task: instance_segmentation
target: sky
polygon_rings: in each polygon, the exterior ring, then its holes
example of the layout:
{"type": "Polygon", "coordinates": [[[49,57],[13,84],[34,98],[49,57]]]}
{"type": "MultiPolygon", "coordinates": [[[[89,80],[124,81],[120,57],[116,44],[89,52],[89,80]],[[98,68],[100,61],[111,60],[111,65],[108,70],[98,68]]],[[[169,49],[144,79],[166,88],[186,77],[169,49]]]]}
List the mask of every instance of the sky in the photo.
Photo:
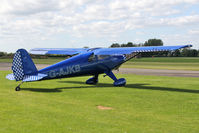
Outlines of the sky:
{"type": "Polygon", "coordinates": [[[108,47],[113,43],[126,43],[130,42],[137,43],[143,43],[149,39],[155,38],[163,40],[165,46],[174,45],[181,45],[192,44],[194,49],[199,49],[199,0],[121,0],[0,0],[0,51],[9,52],[14,52],[20,48],[24,48],[28,50],[32,48],[81,48],[85,46],[92,47],[108,47]]]}

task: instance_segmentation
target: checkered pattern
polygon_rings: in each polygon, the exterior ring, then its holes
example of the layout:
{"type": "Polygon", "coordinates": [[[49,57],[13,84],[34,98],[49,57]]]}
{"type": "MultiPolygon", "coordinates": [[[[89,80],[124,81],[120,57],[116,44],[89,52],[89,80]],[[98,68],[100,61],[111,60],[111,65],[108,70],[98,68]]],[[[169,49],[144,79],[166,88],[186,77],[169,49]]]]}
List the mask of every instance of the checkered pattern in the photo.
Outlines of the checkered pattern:
{"type": "Polygon", "coordinates": [[[10,80],[15,80],[15,79],[13,74],[9,74],[5,77],[10,80]]]}
{"type": "Polygon", "coordinates": [[[144,50],[136,50],[132,52],[152,52],[165,51],[171,51],[168,49],[160,49],[156,48],[158,49],[154,49],[144,50]]]}
{"type": "Polygon", "coordinates": [[[14,77],[16,81],[22,80],[24,76],[24,73],[23,68],[21,55],[20,51],[17,51],[14,56],[13,61],[12,69],[14,74],[14,77]]]}

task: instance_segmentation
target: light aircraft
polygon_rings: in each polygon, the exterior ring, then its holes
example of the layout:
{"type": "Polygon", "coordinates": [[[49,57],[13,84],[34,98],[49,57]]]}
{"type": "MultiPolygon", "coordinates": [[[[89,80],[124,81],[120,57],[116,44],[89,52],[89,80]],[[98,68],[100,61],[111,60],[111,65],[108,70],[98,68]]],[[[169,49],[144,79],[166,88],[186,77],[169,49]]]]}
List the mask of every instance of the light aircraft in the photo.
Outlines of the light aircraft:
{"type": "Polygon", "coordinates": [[[176,51],[174,50],[190,47],[193,45],[182,45],[180,46],[160,46],[138,47],[112,48],[54,48],[35,48],[30,51],[31,54],[39,54],[43,55],[48,54],[67,55],[71,55],[72,57],[42,69],[38,71],[30,56],[25,49],[21,49],[17,50],[15,54],[13,59],[12,68],[13,74],[9,74],[5,77],[10,80],[23,81],[15,88],[16,92],[20,90],[20,85],[24,82],[40,81],[45,80],[63,78],[92,75],[93,77],[87,80],[86,84],[98,84],[98,75],[104,73],[108,76],[114,81],[113,86],[123,86],[126,84],[126,80],[123,78],[117,79],[115,75],[113,74],[112,70],[119,68],[120,65],[134,57],[143,52],[148,52],[171,51],[176,51]]]}

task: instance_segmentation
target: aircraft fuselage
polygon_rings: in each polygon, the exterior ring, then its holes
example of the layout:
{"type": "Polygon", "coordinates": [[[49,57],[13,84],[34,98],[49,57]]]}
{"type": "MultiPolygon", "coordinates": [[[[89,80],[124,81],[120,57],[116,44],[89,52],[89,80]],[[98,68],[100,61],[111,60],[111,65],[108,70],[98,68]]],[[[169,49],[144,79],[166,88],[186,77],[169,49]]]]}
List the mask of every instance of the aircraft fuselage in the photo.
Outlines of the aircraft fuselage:
{"type": "Polygon", "coordinates": [[[119,65],[120,65],[125,61],[125,57],[120,55],[108,56],[99,57],[93,55],[93,52],[88,52],[88,53],[77,55],[65,60],[50,66],[42,69],[37,72],[49,75],[42,80],[50,79],[61,78],[65,78],[77,76],[90,75],[94,75],[99,74],[110,71],[119,65]]]}

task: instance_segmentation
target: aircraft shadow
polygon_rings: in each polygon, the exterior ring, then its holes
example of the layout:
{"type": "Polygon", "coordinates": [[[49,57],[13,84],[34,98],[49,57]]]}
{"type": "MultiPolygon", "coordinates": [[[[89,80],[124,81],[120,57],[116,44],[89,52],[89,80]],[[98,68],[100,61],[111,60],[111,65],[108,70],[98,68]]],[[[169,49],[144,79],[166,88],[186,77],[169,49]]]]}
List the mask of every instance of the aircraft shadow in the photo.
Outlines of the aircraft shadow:
{"type": "MultiPolygon", "coordinates": [[[[21,88],[21,90],[37,92],[44,92],[48,93],[55,92],[62,92],[62,89],[77,89],[92,88],[96,88],[109,87],[113,87],[113,85],[111,82],[110,84],[104,83],[99,83],[96,85],[89,85],[91,86],[85,85],[85,82],[77,81],[58,81],[56,82],[63,83],[68,84],[66,83],[80,84],[80,86],[75,86],[71,87],[71,86],[55,88],[49,89],[51,88],[21,88]]],[[[147,90],[164,91],[178,92],[187,93],[194,93],[199,94],[199,90],[184,89],[176,88],[163,87],[149,86],[147,86],[151,84],[128,84],[124,87],[127,88],[138,89],[143,90],[147,90]]]]}
{"type": "MultiPolygon", "coordinates": [[[[100,83],[96,85],[85,85],[85,82],[81,82],[75,81],[75,84],[84,84],[84,86],[80,85],[81,86],[75,86],[71,87],[71,86],[66,87],[52,88],[53,89],[47,88],[21,88],[22,92],[23,90],[27,91],[40,92],[52,93],[50,92],[62,92],[62,89],[77,89],[92,88],[96,88],[109,87],[113,87],[113,86],[112,84],[108,84],[100,83]]],[[[64,82],[67,83],[73,83],[69,81],[70,82],[64,82]]],[[[62,81],[58,81],[58,82],[62,82],[63,83],[62,81]]]]}
{"type": "Polygon", "coordinates": [[[53,89],[45,88],[21,88],[22,91],[26,91],[39,92],[53,93],[58,92],[62,92],[62,90],[54,88],[53,89]]]}

